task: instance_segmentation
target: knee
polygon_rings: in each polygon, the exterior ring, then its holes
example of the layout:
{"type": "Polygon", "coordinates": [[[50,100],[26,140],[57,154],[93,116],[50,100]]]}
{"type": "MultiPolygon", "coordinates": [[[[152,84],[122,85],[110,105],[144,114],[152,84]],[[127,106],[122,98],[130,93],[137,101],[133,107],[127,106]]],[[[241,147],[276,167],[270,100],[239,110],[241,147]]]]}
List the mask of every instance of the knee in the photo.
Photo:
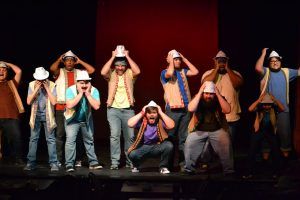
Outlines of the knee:
{"type": "Polygon", "coordinates": [[[173,150],[173,144],[169,141],[165,141],[164,147],[165,145],[165,151],[170,152],[174,151],[173,150]]]}

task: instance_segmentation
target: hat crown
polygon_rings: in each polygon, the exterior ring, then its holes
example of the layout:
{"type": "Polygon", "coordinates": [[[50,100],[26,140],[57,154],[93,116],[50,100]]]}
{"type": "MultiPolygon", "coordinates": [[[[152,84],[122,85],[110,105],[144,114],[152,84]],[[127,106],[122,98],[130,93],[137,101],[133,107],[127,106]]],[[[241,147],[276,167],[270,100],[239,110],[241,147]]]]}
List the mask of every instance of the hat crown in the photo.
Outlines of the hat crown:
{"type": "Polygon", "coordinates": [[[116,53],[116,57],[125,57],[125,52],[124,54],[125,48],[125,46],[123,45],[117,45],[116,49],[117,55],[116,53]]]}
{"type": "Polygon", "coordinates": [[[7,66],[4,62],[0,62],[0,67],[5,68],[7,68],[7,66]]]}
{"type": "Polygon", "coordinates": [[[147,105],[146,107],[157,107],[158,106],[152,99],[147,105]]]}
{"type": "Polygon", "coordinates": [[[76,81],[85,80],[91,80],[91,78],[89,76],[88,72],[85,70],[78,70],[77,73],[76,77],[76,81]]]}
{"type": "Polygon", "coordinates": [[[270,103],[268,104],[274,103],[274,102],[271,97],[271,95],[267,93],[267,95],[266,93],[261,102],[262,103],[266,103],[264,104],[270,103]]]}
{"type": "Polygon", "coordinates": [[[269,56],[269,58],[275,57],[279,57],[281,59],[283,57],[279,56],[279,55],[276,51],[272,51],[269,56]]]}
{"type": "Polygon", "coordinates": [[[225,53],[226,52],[224,52],[221,50],[220,50],[215,57],[216,58],[228,58],[225,53]]]}
{"type": "Polygon", "coordinates": [[[72,57],[76,58],[76,55],[70,50],[68,51],[63,55],[63,59],[67,57],[72,57]]]}
{"type": "Polygon", "coordinates": [[[205,86],[204,91],[202,92],[211,93],[215,93],[215,86],[214,82],[210,81],[206,81],[204,82],[205,86]]]}
{"type": "Polygon", "coordinates": [[[33,77],[37,80],[43,80],[48,78],[49,77],[49,73],[48,71],[43,68],[45,67],[38,67],[36,68],[35,69],[35,73],[34,71],[33,77]]]}
{"type": "Polygon", "coordinates": [[[167,53],[173,57],[171,58],[176,58],[181,57],[181,56],[178,51],[177,51],[174,49],[170,51],[167,53]]]}

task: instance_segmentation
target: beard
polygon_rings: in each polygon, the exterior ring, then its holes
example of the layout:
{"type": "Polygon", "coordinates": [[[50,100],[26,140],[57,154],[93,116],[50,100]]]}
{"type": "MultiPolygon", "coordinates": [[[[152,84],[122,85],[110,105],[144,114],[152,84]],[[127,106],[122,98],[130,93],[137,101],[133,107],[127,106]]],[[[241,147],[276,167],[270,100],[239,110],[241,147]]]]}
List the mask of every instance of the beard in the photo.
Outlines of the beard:
{"type": "Polygon", "coordinates": [[[211,98],[207,99],[202,99],[201,102],[201,107],[202,105],[205,109],[213,111],[216,109],[217,102],[216,98],[211,98]]]}
{"type": "Polygon", "coordinates": [[[218,69],[218,73],[221,74],[226,74],[227,73],[227,69],[226,71],[225,67],[221,67],[218,69]]]}

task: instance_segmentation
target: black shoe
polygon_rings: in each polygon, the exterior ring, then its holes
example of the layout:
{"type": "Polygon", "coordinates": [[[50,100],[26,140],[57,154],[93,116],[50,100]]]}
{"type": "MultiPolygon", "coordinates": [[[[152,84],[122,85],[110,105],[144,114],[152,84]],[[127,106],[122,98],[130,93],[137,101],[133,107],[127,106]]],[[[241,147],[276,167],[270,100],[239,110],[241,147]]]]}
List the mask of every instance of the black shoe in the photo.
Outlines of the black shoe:
{"type": "Polygon", "coordinates": [[[245,174],[247,175],[243,175],[242,178],[246,180],[249,179],[253,178],[253,175],[251,174],[245,174]]]}

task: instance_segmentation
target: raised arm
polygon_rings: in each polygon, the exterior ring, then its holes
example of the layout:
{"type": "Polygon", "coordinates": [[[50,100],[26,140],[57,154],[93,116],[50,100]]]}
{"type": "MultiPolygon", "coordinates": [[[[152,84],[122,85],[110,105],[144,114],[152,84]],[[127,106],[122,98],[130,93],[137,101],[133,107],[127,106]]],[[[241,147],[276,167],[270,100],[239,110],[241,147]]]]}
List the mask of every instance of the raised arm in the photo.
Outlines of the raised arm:
{"type": "Polygon", "coordinates": [[[81,65],[85,68],[88,73],[89,74],[90,74],[94,73],[95,69],[94,67],[87,63],[81,60],[80,58],[76,57],[77,59],[76,64],[80,64],[81,65]]]}
{"type": "Polygon", "coordinates": [[[90,82],[88,87],[84,93],[84,94],[86,97],[88,101],[93,109],[98,110],[100,107],[100,100],[96,99],[92,96],[90,92],[91,92],[91,84],[90,82]]]}
{"type": "Polygon", "coordinates": [[[261,55],[257,61],[255,67],[256,72],[260,74],[261,76],[263,73],[263,65],[266,54],[266,52],[268,48],[264,48],[262,51],[261,55]]]}
{"type": "Polygon", "coordinates": [[[78,93],[75,97],[75,98],[67,100],[66,101],[66,106],[69,110],[70,109],[76,106],[80,101],[84,94],[83,95],[83,91],[82,88],[78,87],[78,89],[77,87],[78,93]]]}
{"type": "Polygon", "coordinates": [[[127,124],[129,124],[127,125],[131,128],[134,128],[138,122],[142,119],[145,114],[145,110],[146,106],[144,106],[142,110],[137,114],[129,119],[127,124]]]}
{"type": "Polygon", "coordinates": [[[124,51],[125,56],[127,59],[131,68],[133,77],[137,77],[140,73],[140,69],[137,64],[133,61],[129,55],[129,51],[127,50],[124,51]]]}
{"type": "Polygon", "coordinates": [[[59,69],[60,71],[59,66],[59,65],[62,61],[62,56],[64,55],[61,55],[50,67],[50,72],[52,73],[54,77],[58,77],[59,73],[59,69]]]}
{"type": "Polygon", "coordinates": [[[230,113],[231,109],[230,105],[220,93],[217,87],[215,85],[215,88],[216,96],[219,102],[223,113],[226,114],[230,113]]]}
{"type": "Polygon", "coordinates": [[[34,91],[32,91],[32,93],[27,96],[27,104],[29,105],[33,104],[32,103],[35,99],[37,95],[38,94],[42,84],[40,81],[36,81],[34,89],[34,91]]]}
{"type": "Polygon", "coordinates": [[[18,85],[20,83],[22,75],[22,70],[16,65],[11,63],[5,62],[6,65],[13,70],[15,74],[14,79],[18,85]]]}
{"type": "Polygon", "coordinates": [[[53,95],[49,87],[49,82],[47,81],[43,81],[43,83],[42,83],[48,95],[48,97],[52,105],[55,105],[57,103],[56,98],[57,97],[53,95]]]}
{"type": "Polygon", "coordinates": [[[117,53],[116,51],[112,51],[112,55],[111,57],[105,64],[102,68],[101,71],[101,75],[106,79],[110,78],[109,77],[110,70],[111,66],[112,65],[114,60],[117,53]]]}
{"type": "Polygon", "coordinates": [[[234,88],[237,90],[241,87],[243,83],[243,79],[241,75],[237,74],[232,70],[230,69],[232,68],[227,67],[226,69],[229,77],[234,88]]]}
{"type": "Polygon", "coordinates": [[[167,58],[166,59],[169,64],[167,70],[165,74],[165,78],[168,79],[172,77],[174,73],[174,62],[173,58],[171,54],[168,54],[167,58]]]}
{"type": "Polygon", "coordinates": [[[176,123],[172,120],[174,119],[172,119],[163,112],[160,106],[157,106],[158,110],[158,113],[165,124],[166,128],[165,126],[166,129],[170,129],[174,128],[175,124],[176,123]]]}
{"type": "Polygon", "coordinates": [[[199,72],[197,68],[186,58],[180,53],[180,55],[182,59],[182,61],[186,64],[189,69],[190,70],[188,70],[186,75],[189,76],[194,76],[198,75],[199,72]]]}
{"type": "Polygon", "coordinates": [[[200,102],[203,91],[205,87],[205,84],[202,84],[198,92],[188,105],[188,111],[191,112],[196,112],[198,107],[199,102],[200,102]]]}

